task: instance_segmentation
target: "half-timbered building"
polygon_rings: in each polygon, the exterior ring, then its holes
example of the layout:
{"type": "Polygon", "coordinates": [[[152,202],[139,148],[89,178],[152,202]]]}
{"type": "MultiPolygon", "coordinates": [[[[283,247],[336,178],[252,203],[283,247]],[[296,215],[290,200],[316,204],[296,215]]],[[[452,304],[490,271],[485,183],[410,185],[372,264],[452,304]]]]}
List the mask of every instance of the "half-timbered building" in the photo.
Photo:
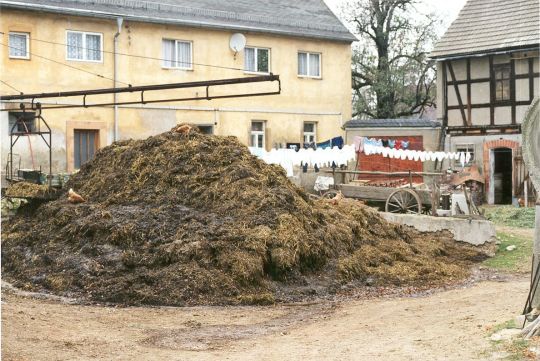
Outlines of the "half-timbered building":
{"type": "Polygon", "coordinates": [[[521,156],[521,122],[534,98],[539,94],[539,71],[540,18],[539,0],[468,0],[465,6],[432,51],[431,58],[437,61],[438,77],[438,117],[446,131],[441,141],[447,151],[463,151],[472,153],[470,164],[477,163],[486,181],[484,189],[486,201],[491,204],[516,202],[526,189],[527,175],[521,156]]]}

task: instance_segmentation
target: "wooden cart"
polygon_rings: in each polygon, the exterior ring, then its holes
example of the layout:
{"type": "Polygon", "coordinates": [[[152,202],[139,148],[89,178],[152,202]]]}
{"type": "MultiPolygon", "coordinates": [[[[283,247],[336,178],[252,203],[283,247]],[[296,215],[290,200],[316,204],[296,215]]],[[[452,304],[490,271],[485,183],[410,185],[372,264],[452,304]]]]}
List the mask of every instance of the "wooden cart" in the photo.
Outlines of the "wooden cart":
{"type": "Polygon", "coordinates": [[[420,214],[425,210],[431,209],[434,205],[437,206],[439,199],[437,182],[433,182],[431,189],[420,189],[413,184],[413,176],[419,176],[440,177],[444,173],[412,172],[414,171],[400,172],[357,171],[335,170],[331,172],[335,179],[341,175],[343,179],[341,183],[337,182],[335,187],[324,194],[324,198],[332,198],[339,190],[346,197],[367,201],[378,202],[384,202],[386,212],[397,213],[405,213],[420,214]],[[346,174],[359,175],[383,175],[389,177],[393,177],[408,178],[408,184],[400,187],[377,186],[365,185],[358,183],[345,183],[344,180],[346,174]]]}

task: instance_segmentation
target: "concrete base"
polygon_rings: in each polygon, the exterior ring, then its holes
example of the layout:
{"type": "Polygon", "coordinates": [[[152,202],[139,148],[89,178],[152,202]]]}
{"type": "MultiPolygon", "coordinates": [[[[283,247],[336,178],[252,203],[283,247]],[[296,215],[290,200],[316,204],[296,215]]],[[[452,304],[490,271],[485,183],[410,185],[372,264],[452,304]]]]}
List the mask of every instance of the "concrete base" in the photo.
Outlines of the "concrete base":
{"type": "Polygon", "coordinates": [[[472,220],[447,217],[434,217],[422,215],[400,214],[388,213],[380,212],[381,216],[390,222],[410,226],[422,232],[435,232],[445,230],[451,231],[456,240],[468,243],[474,245],[482,245],[487,242],[491,242],[495,240],[496,234],[495,228],[492,222],[484,220],[472,220]]]}

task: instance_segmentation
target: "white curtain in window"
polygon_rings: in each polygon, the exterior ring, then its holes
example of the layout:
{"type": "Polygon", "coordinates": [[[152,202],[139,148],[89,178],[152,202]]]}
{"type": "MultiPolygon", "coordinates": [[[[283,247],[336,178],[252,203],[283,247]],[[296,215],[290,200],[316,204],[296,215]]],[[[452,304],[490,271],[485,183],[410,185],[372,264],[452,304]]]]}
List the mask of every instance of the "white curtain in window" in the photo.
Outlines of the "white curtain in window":
{"type": "Polygon", "coordinates": [[[28,56],[26,47],[27,45],[26,36],[21,34],[9,34],[9,55],[15,57],[26,57],[28,56]]]}
{"type": "Polygon", "coordinates": [[[98,35],[86,34],[86,42],[87,60],[100,61],[101,59],[101,37],[98,35]]]}
{"type": "Polygon", "coordinates": [[[67,36],[67,55],[68,59],[83,59],[83,37],[82,33],[77,33],[69,32],[67,36]]]}
{"type": "Polygon", "coordinates": [[[245,55],[245,70],[255,72],[256,70],[255,50],[255,48],[246,48],[244,49],[245,55]]]}
{"type": "Polygon", "coordinates": [[[319,77],[320,75],[320,61],[319,63],[320,55],[318,54],[309,54],[309,75],[315,77],[319,77]]]}
{"type": "Polygon", "coordinates": [[[307,70],[307,53],[298,53],[298,75],[300,75],[304,76],[308,75],[307,70]]]}
{"type": "Polygon", "coordinates": [[[192,66],[191,51],[191,43],[189,42],[177,42],[177,62],[178,62],[177,66],[181,68],[191,68],[192,66]]]}
{"type": "Polygon", "coordinates": [[[166,67],[175,67],[176,65],[175,54],[175,41],[173,40],[163,39],[162,45],[163,57],[163,66],[166,67]]]}

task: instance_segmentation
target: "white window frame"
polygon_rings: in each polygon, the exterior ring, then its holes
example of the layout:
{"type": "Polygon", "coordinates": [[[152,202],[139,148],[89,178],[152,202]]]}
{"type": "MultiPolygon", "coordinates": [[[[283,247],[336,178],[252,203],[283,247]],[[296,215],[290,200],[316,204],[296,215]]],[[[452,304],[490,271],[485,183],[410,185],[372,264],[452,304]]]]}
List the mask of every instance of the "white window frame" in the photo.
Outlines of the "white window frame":
{"type": "Polygon", "coordinates": [[[270,74],[271,72],[271,48],[260,47],[252,46],[246,46],[244,50],[244,73],[249,74],[270,74]],[[254,49],[255,53],[254,55],[255,61],[255,66],[258,67],[258,51],[260,50],[264,50],[268,51],[268,70],[267,72],[247,70],[246,62],[245,49],[249,49],[254,49]]]}
{"type": "Polygon", "coordinates": [[[297,73],[298,77],[303,78],[322,79],[322,53],[316,52],[302,51],[298,51],[297,56],[297,73]],[[309,58],[313,55],[318,55],[319,57],[319,74],[318,76],[310,75],[310,60],[309,58]],[[307,75],[303,75],[299,74],[299,71],[298,54],[307,54],[307,75]]]}
{"type": "MultiPolygon", "coordinates": [[[[466,143],[462,144],[455,144],[454,148],[456,153],[463,152],[461,149],[465,148],[467,150],[464,153],[470,152],[472,156],[468,163],[465,164],[466,167],[471,166],[474,162],[476,159],[476,149],[475,144],[471,143],[466,143]]],[[[459,159],[454,161],[454,165],[457,167],[461,167],[461,164],[459,159]]]]}
{"type": "Polygon", "coordinates": [[[250,124],[250,146],[254,148],[256,148],[265,149],[266,147],[266,122],[261,120],[252,120],[250,124]],[[262,123],[262,131],[257,131],[253,130],[253,123],[262,123]],[[258,137],[261,136],[262,134],[262,147],[258,147],[258,142],[253,142],[255,136],[258,141],[258,137]]]}
{"type": "Polygon", "coordinates": [[[9,58],[14,59],[22,59],[29,60],[30,58],[30,33],[24,32],[11,32],[11,30],[8,34],[8,46],[10,47],[8,50],[9,58]],[[9,35],[13,35],[20,35],[25,36],[26,40],[26,56],[17,56],[11,55],[10,50],[11,52],[11,44],[9,41],[9,35]]]}
{"type": "Polygon", "coordinates": [[[174,41],[174,50],[175,58],[171,61],[166,59],[162,59],[162,68],[165,69],[189,70],[193,70],[193,41],[177,39],[169,38],[162,38],[162,53],[163,51],[163,41],[166,40],[170,41],[174,41]],[[186,43],[190,44],[190,66],[176,65],[178,66],[166,66],[163,62],[168,61],[175,63],[173,64],[179,64],[177,60],[178,60],[178,43],[186,43]]]}
{"type": "Polygon", "coordinates": [[[90,32],[73,30],[66,30],[66,53],[65,57],[66,61],[88,62],[97,63],[103,63],[104,59],[103,46],[103,34],[101,33],[90,32]],[[83,59],[76,59],[67,57],[69,53],[68,50],[68,34],[71,33],[82,34],[82,45],[83,59]],[[87,53],[88,49],[86,45],[86,35],[96,35],[100,37],[100,60],[91,60],[87,58],[87,53]]]}
{"type": "Polygon", "coordinates": [[[317,136],[317,123],[315,122],[304,122],[303,125],[303,143],[316,143],[317,139],[316,134],[317,136]],[[305,126],[306,124],[310,124],[313,125],[313,132],[306,132],[305,130],[305,126]],[[311,138],[314,140],[309,141],[309,138],[307,140],[306,137],[313,137],[311,138]]]}

